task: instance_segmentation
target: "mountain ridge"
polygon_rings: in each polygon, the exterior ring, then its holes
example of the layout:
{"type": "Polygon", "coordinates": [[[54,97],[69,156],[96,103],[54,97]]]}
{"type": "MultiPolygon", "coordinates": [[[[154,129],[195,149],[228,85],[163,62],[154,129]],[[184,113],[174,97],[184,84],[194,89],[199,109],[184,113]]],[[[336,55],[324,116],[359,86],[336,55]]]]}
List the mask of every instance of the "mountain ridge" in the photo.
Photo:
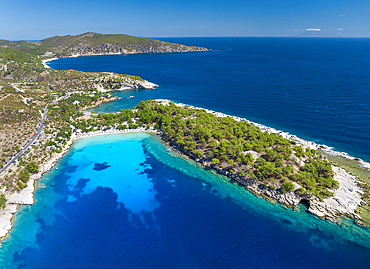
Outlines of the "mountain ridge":
{"type": "Polygon", "coordinates": [[[162,53],[181,52],[204,51],[208,51],[207,48],[193,46],[189,46],[148,38],[136,37],[124,34],[103,34],[91,32],[87,32],[79,35],[53,36],[39,41],[15,41],[0,40],[0,47],[7,48],[36,55],[65,57],[72,56],[88,55],[121,54],[146,53],[162,53]]]}

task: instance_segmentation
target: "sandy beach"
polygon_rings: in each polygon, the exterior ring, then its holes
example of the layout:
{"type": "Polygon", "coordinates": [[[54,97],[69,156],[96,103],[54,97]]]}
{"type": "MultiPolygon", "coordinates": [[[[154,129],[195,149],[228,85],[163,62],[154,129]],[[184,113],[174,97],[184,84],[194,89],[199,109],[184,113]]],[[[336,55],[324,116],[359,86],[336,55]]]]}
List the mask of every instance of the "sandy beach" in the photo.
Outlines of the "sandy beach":
{"type": "Polygon", "coordinates": [[[47,64],[48,62],[59,59],[57,58],[49,58],[51,59],[42,60],[42,63],[44,67],[45,68],[51,69],[50,68],[47,64]]]}

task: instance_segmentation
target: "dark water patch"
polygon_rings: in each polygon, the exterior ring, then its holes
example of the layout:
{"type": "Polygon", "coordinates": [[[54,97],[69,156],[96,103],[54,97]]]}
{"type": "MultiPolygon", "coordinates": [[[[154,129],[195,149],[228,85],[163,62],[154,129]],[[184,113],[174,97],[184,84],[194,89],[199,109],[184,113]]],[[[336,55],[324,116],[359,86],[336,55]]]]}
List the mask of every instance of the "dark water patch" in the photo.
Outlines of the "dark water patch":
{"type": "Polygon", "coordinates": [[[79,178],[77,185],[76,184],[75,189],[81,189],[85,188],[87,183],[90,179],[86,178],[88,179],[81,178],[80,180],[79,178]]]}
{"type": "Polygon", "coordinates": [[[79,166],[67,165],[63,165],[63,171],[66,173],[74,173],[78,167],[79,166]]]}
{"type": "Polygon", "coordinates": [[[100,171],[104,170],[110,167],[111,166],[106,163],[108,162],[105,162],[101,163],[95,163],[94,166],[93,170],[100,171]]]}
{"type": "Polygon", "coordinates": [[[286,225],[291,225],[292,223],[292,222],[286,219],[281,220],[282,223],[286,225]]]}

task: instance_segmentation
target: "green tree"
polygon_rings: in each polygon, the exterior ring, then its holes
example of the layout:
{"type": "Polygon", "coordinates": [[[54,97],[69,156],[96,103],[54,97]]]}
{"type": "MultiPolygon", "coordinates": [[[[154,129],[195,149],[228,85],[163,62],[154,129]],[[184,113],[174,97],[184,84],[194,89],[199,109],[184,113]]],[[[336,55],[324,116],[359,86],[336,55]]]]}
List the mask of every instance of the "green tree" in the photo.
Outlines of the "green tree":
{"type": "Polygon", "coordinates": [[[281,187],[283,193],[290,192],[294,190],[294,184],[292,182],[288,181],[286,182],[282,185],[282,189],[281,187]]]}
{"type": "Polygon", "coordinates": [[[39,172],[38,168],[39,168],[37,164],[35,162],[31,162],[27,164],[25,168],[27,170],[28,170],[29,173],[37,173],[39,172]]]}

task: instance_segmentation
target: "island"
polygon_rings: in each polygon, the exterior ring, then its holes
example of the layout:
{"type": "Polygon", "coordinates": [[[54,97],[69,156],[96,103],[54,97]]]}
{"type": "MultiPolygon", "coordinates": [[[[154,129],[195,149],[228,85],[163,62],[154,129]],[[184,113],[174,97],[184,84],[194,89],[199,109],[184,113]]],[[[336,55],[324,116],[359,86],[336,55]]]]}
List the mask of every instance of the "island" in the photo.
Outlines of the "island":
{"type": "Polygon", "coordinates": [[[323,147],[237,117],[184,104],[177,104],[167,100],[149,100],[140,102],[135,108],[107,114],[84,113],[85,109],[118,99],[110,91],[138,88],[155,88],[155,84],[136,76],[104,72],[83,72],[71,70],[58,71],[47,67],[46,62],[54,57],[65,57],[100,54],[189,52],[205,51],[209,49],[123,35],[106,35],[88,33],[77,36],[54,37],[36,42],[21,41],[17,42],[0,40],[0,137],[1,141],[0,176],[0,237],[4,237],[11,228],[11,220],[19,204],[32,204],[35,181],[52,168],[67,151],[75,139],[93,135],[133,132],[149,132],[157,134],[172,150],[191,158],[207,169],[213,169],[252,193],[272,202],[278,202],[293,210],[298,210],[297,205],[304,204],[309,212],[327,221],[340,222],[342,218],[352,219],[357,225],[368,227],[370,222],[369,197],[369,170],[358,166],[356,161],[329,154],[323,147]]]}

